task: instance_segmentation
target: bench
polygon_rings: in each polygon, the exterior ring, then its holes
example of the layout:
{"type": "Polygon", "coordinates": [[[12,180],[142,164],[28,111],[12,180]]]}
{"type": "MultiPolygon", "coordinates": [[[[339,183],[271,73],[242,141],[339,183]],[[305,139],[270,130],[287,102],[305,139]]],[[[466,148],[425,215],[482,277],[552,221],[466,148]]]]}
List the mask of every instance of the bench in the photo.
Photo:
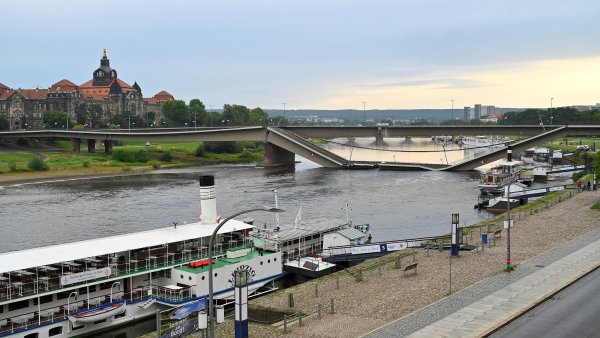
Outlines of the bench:
{"type": "Polygon", "coordinates": [[[494,238],[501,238],[501,235],[502,229],[499,229],[495,231],[494,234],[494,238]]]}
{"type": "Polygon", "coordinates": [[[414,263],[407,265],[403,270],[403,275],[407,273],[406,272],[413,270],[414,270],[415,275],[417,272],[417,267],[418,263],[414,263]]]}

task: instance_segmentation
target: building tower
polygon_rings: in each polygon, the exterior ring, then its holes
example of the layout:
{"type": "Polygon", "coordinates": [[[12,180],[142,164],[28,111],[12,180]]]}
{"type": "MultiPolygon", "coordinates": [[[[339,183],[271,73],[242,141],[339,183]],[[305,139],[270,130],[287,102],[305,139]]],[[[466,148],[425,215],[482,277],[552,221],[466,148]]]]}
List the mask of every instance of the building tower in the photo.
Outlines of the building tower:
{"type": "Polygon", "coordinates": [[[100,61],[100,67],[94,71],[93,76],[93,81],[92,86],[106,86],[110,85],[113,80],[117,78],[117,74],[116,70],[112,69],[110,66],[110,62],[106,54],[106,49],[103,50],[103,56],[100,61]]]}

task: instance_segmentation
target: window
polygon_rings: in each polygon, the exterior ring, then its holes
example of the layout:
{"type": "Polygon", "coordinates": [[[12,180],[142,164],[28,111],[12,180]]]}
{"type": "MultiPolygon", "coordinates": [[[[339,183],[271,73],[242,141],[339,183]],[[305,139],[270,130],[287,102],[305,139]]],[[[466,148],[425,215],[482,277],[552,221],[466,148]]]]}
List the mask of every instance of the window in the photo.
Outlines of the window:
{"type": "Polygon", "coordinates": [[[24,336],[24,338],[38,338],[38,333],[31,333],[29,334],[24,336]]]}
{"type": "Polygon", "coordinates": [[[106,322],[106,319],[102,319],[104,320],[95,321],[93,324],[95,325],[106,322]]]}
{"type": "Polygon", "coordinates": [[[11,303],[8,304],[8,311],[14,311],[16,310],[25,308],[29,306],[29,300],[24,300],[22,301],[11,303]]]}
{"type": "Polygon", "coordinates": [[[58,326],[49,330],[49,337],[50,337],[57,335],[62,334],[62,326],[58,326]]]}
{"type": "MultiPolygon", "coordinates": [[[[48,295],[40,297],[40,303],[43,304],[48,303],[53,301],[53,295],[48,295]]],[[[36,298],[33,299],[33,304],[34,306],[38,305],[38,299],[36,298]]]]}

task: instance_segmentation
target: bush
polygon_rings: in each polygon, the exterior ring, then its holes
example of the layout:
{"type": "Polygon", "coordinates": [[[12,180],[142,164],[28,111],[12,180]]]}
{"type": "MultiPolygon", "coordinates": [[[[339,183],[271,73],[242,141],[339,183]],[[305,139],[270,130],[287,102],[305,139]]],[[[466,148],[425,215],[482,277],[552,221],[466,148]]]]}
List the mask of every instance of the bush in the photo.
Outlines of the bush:
{"type": "Polygon", "coordinates": [[[90,161],[86,160],[85,159],[82,163],[82,166],[88,168],[86,167],[90,167],[90,161]]]}
{"type": "Polygon", "coordinates": [[[15,172],[17,169],[17,165],[15,161],[9,161],[8,163],[8,167],[10,172],[15,172]]]}
{"type": "Polygon", "coordinates": [[[159,160],[165,162],[171,162],[173,157],[170,151],[162,151],[159,156],[159,160]]]}
{"type": "Polygon", "coordinates": [[[206,152],[221,153],[238,153],[242,150],[242,146],[240,142],[220,141],[214,142],[204,142],[204,149],[206,152]]]}
{"type": "Polygon", "coordinates": [[[25,138],[19,137],[17,140],[17,144],[20,145],[25,146],[29,146],[30,144],[30,140],[29,138],[25,138]]]}
{"type": "Polygon", "coordinates": [[[203,157],[205,154],[204,148],[202,144],[200,145],[196,148],[195,155],[197,157],[203,157]]]}
{"type": "Polygon", "coordinates": [[[160,162],[156,161],[150,161],[151,166],[155,169],[159,169],[161,165],[160,166],[160,162]]]}
{"type": "Polygon", "coordinates": [[[48,166],[41,157],[37,157],[33,159],[28,163],[28,167],[30,170],[39,171],[44,171],[49,170],[48,166]]]}
{"type": "Polygon", "coordinates": [[[253,153],[249,151],[244,151],[239,155],[239,159],[246,161],[254,161],[255,159],[255,157],[253,153]]]}
{"type": "Polygon", "coordinates": [[[148,153],[144,149],[132,150],[118,149],[113,151],[112,158],[119,161],[123,162],[134,163],[138,162],[139,163],[144,163],[148,162],[149,158],[148,153]]]}

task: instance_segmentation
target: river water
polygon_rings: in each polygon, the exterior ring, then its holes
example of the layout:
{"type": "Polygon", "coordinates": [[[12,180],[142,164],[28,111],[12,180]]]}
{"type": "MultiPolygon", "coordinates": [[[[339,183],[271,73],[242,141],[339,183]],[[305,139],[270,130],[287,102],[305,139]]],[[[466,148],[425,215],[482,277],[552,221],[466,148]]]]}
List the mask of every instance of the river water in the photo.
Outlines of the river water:
{"type": "MultiPolygon", "coordinates": [[[[0,252],[4,252],[171,226],[173,222],[183,223],[197,221],[200,211],[198,176],[208,174],[216,175],[218,212],[224,216],[249,208],[273,204],[273,189],[278,188],[279,205],[287,211],[280,216],[282,224],[292,224],[300,207],[305,221],[315,218],[346,218],[344,208],[346,200],[352,209],[348,214],[354,223],[372,222],[374,240],[400,239],[449,233],[451,213],[460,213],[461,224],[469,224],[488,218],[489,214],[472,209],[478,195],[477,173],[434,172],[422,171],[414,172],[367,170],[350,171],[323,168],[300,157],[300,162],[291,170],[269,170],[249,165],[219,165],[154,171],[148,174],[13,185],[0,188],[0,227],[3,239],[0,243],[0,252]]],[[[389,158],[405,162],[407,156],[431,163],[449,156],[449,163],[456,159],[463,151],[445,153],[370,151],[354,146],[374,147],[373,139],[347,141],[354,147],[331,143],[325,146],[341,155],[359,160],[389,158]]],[[[384,149],[429,150],[442,147],[426,139],[406,141],[395,140],[384,149]]],[[[251,215],[259,223],[274,226],[273,215],[256,213],[251,215]]],[[[458,146],[451,144],[443,147],[449,149],[458,146]]]]}

